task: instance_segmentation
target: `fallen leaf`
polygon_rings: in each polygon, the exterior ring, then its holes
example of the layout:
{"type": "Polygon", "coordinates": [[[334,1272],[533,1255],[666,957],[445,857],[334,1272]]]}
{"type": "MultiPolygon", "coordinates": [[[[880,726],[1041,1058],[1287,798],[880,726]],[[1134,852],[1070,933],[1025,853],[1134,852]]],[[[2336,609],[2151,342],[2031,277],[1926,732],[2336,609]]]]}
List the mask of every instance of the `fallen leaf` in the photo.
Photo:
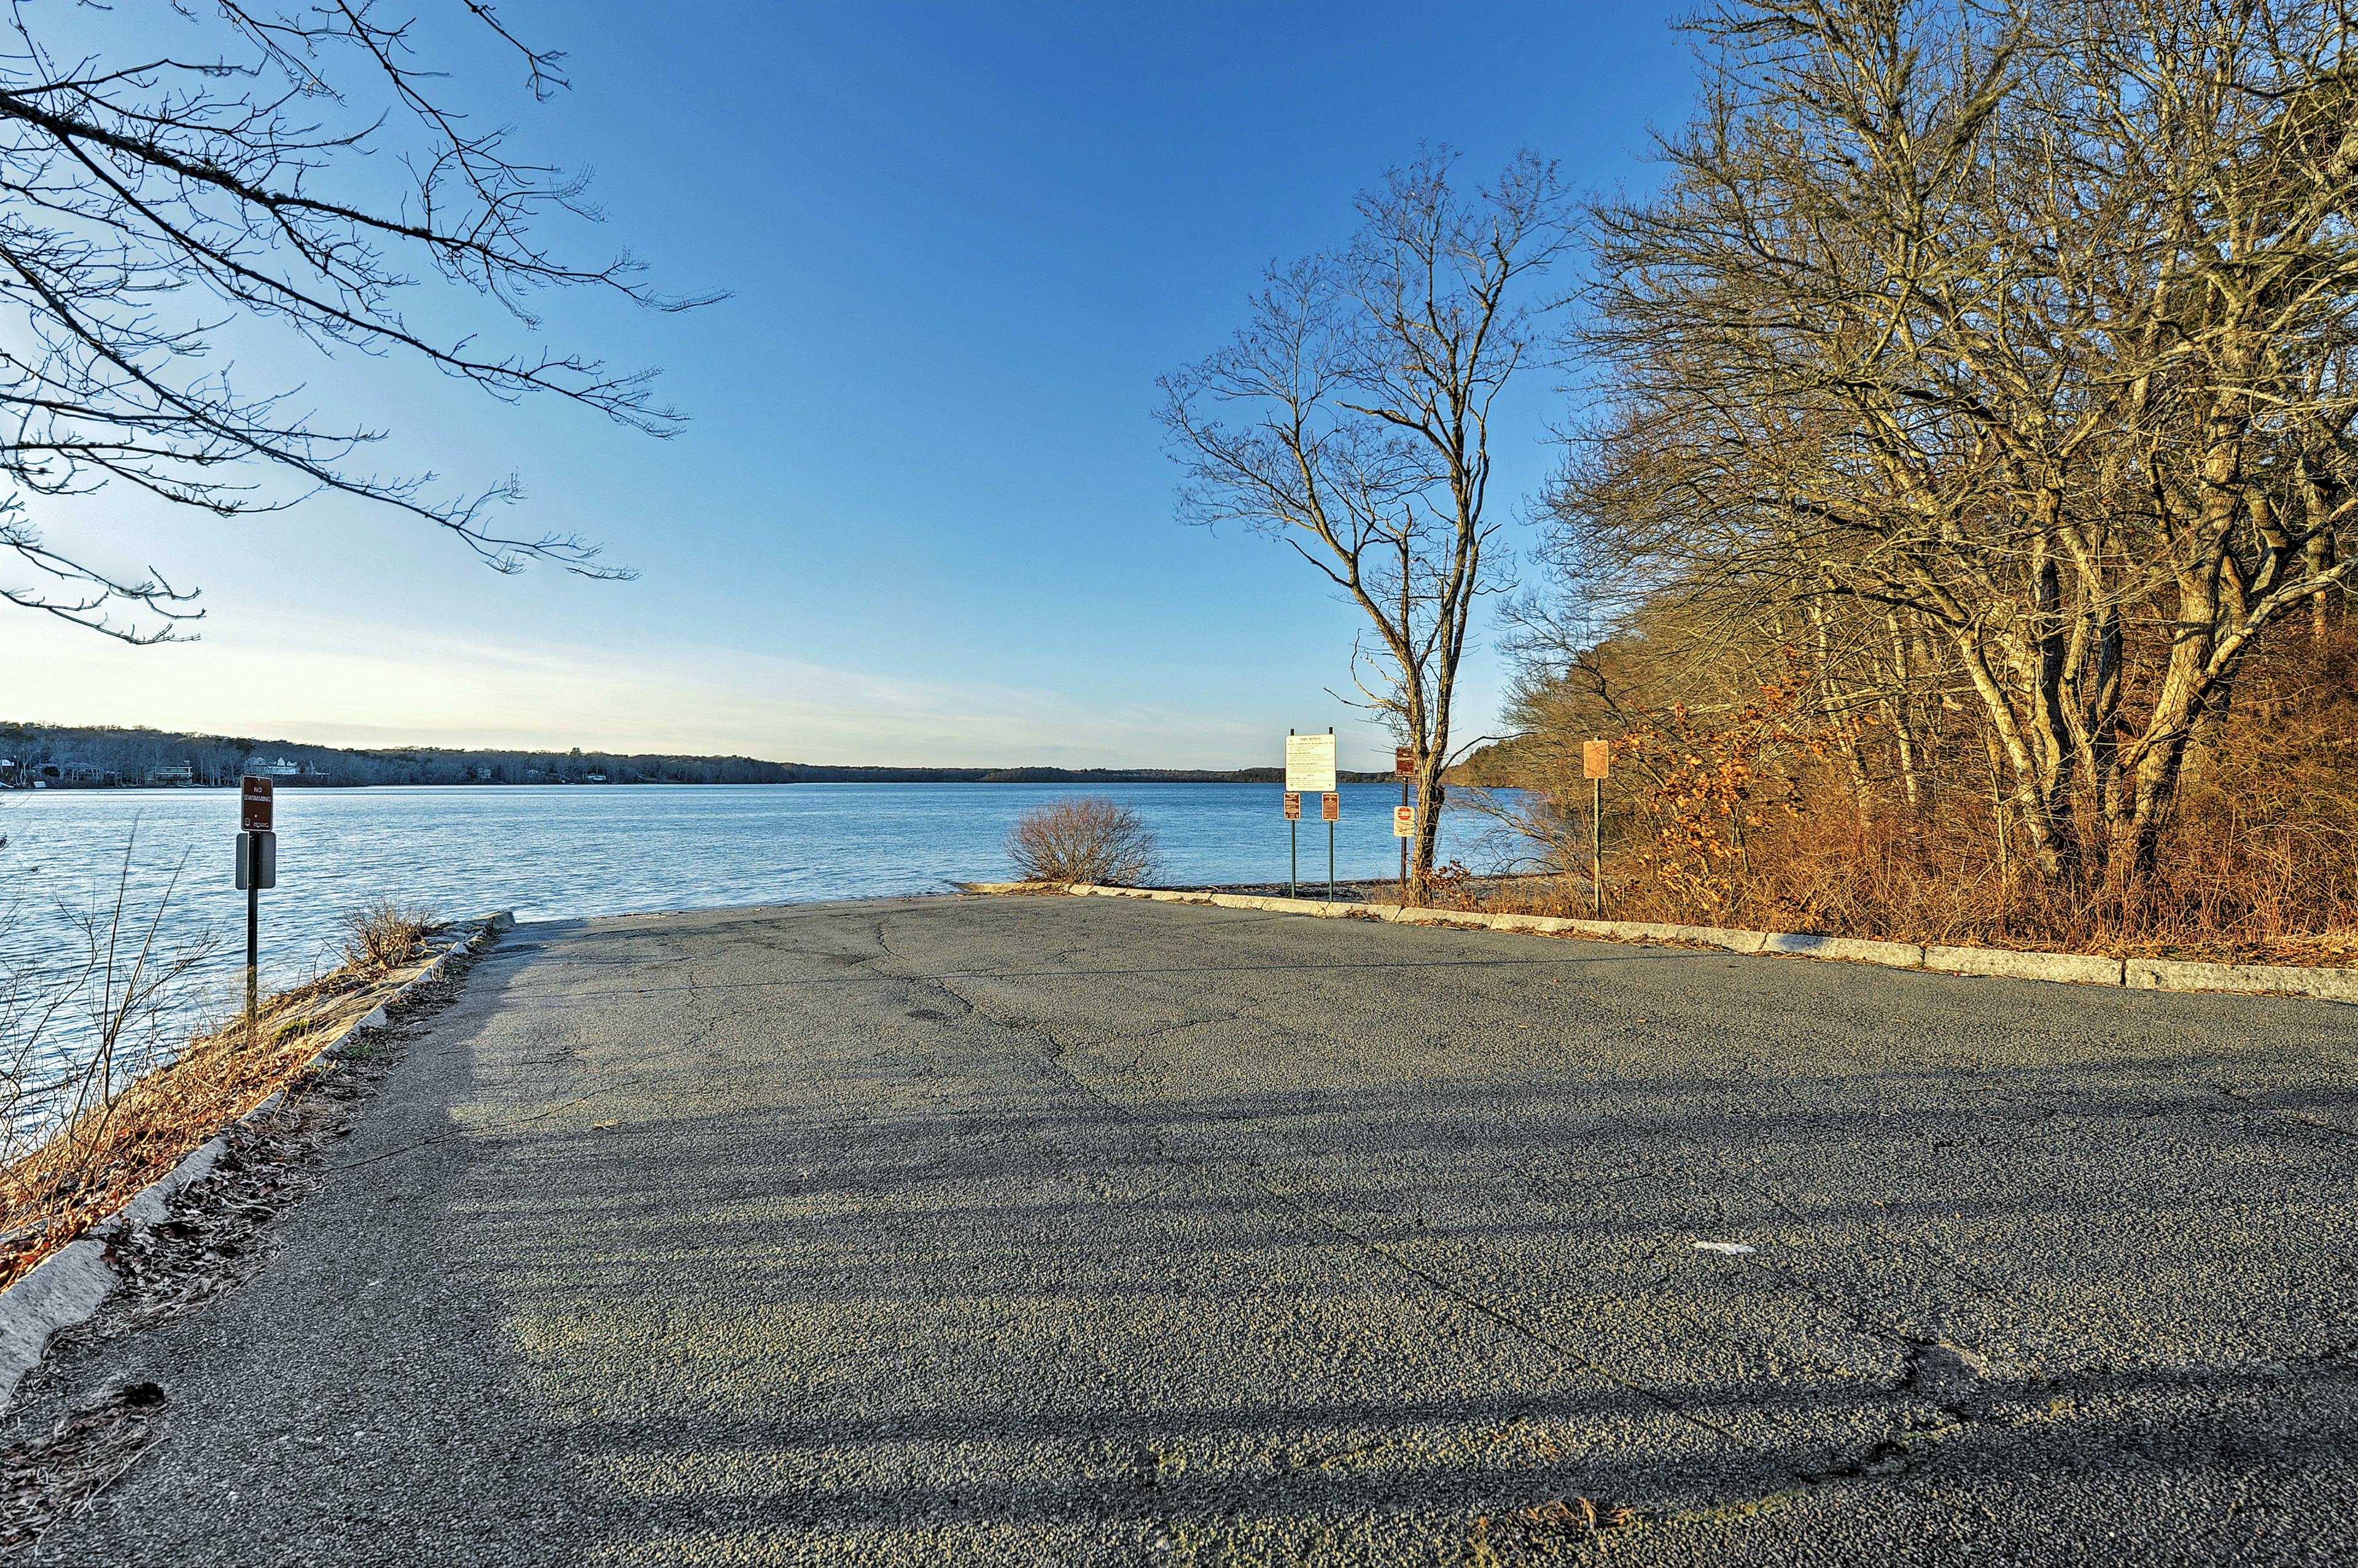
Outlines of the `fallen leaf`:
{"type": "Polygon", "coordinates": [[[610,1119],[592,1123],[590,1128],[594,1130],[617,1129],[621,1124],[620,1119],[610,1119]]]}

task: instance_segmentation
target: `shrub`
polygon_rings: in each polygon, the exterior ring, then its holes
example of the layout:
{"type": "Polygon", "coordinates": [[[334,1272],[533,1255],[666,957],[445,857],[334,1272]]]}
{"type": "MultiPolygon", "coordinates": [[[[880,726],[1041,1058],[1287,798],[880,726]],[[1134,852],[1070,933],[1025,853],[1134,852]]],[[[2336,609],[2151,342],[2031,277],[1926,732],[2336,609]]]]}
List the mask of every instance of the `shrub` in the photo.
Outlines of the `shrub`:
{"type": "Polygon", "coordinates": [[[346,962],[360,969],[385,969],[405,962],[440,923],[437,911],[422,906],[403,906],[384,895],[343,913],[338,921],[346,935],[341,952],[346,962]]]}
{"type": "Polygon", "coordinates": [[[1158,866],[1158,838],[1134,811],[1105,797],[1069,797],[1033,808],[1021,818],[1008,835],[1004,849],[1026,881],[1129,885],[1152,878],[1158,866]]]}
{"type": "Polygon", "coordinates": [[[2358,621],[2329,622],[2322,633],[2277,643],[2244,665],[2233,707],[2214,715],[2193,756],[2152,868],[2046,876],[2026,847],[1968,710],[1931,705],[1910,714],[1909,753],[1900,753],[1895,724],[1824,714],[1819,691],[1795,682],[1764,685],[1747,701],[1727,672],[1690,664],[1629,665],[1635,675],[1606,700],[1570,682],[1527,714],[1515,781],[1533,790],[1508,810],[1544,848],[1561,881],[1554,904],[1518,889],[1524,913],[1586,914],[1590,786],[1581,775],[1581,739],[1612,736],[1614,776],[1604,789],[1605,914],[1617,919],[1797,931],[1920,942],[2275,964],[2350,964],[2358,957],[2358,621]],[[1673,699],[1683,683],[1709,704],[1699,712],[1673,699]]]}

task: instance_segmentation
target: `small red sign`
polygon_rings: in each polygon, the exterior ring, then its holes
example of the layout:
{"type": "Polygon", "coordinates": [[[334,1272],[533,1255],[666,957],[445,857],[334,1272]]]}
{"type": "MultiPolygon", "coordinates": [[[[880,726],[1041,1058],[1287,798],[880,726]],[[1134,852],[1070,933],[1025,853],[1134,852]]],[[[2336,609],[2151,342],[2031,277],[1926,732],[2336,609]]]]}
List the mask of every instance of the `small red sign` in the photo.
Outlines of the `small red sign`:
{"type": "Polygon", "coordinates": [[[1284,818],[1290,821],[1298,821],[1301,817],[1301,793],[1289,791],[1284,794],[1284,818]]]}
{"type": "Polygon", "coordinates": [[[274,782],[270,777],[248,775],[242,779],[241,829],[246,832],[273,831],[274,782]]]}
{"type": "Polygon", "coordinates": [[[1410,746],[1396,747],[1394,771],[1397,777],[1408,777],[1413,773],[1415,765],[1414,751],[1410,746]]]}
{"type": "Polygon", "coordinates": [[[1338,793],[1326,793],[1322,795],[1322,820],[1331,823],[1339,821],[1341,814],[1340,806],[1340,796],[1338,793]]]}

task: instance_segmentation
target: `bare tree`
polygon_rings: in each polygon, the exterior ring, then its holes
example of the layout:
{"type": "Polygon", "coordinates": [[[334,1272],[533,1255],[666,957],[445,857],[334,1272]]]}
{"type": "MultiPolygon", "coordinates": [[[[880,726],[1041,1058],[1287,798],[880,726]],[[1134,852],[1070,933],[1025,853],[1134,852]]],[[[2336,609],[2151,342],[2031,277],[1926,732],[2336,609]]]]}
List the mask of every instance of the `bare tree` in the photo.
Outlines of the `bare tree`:
{"type": "Polygon", "coordinates": [[[2306,608],[2312,627],[2358,569],[2336,541],[2358,505],[2351,349],[2358,299],[2353,27],[2335,0],[2087,0],[1943,7],[1896,0],[1750,0],[1708,12],[1695,26],[1717,51],[1703,113],[1662,150],[1670,176],[1659,196],[1595,211],[1595,297],[1583,345],[1606,371],[1601,416],[1559,502],[1563,546],[1592,569],[1618,562],[1638,597],[1672,595],[1805,649],[1824,707],[1869,702],[1904,724],[1935,692],[1978,714],[2000,782],[1999,816],[2057,886],[2135,885],[2148,873],[2192,750],[2232,699],[2238,673],[2266,633],[2306,608]]]}
{"type": "Polygon", "coordinates": [[[1378,646],[1353,653],[1362,693],[1413,752],[1419,810],[1412,859],[1411,897],[1430,889],[1443,773],[1449,762],[1455,684],[1478,598],[1502,587],[1496,523],[1487,512],[1492,413],[1499,394],[1533,356],[1535,308],[1520,299],[1527,276],[1547,268],[1567,244],[1567,200],[1555,167],[1527,152],[1511,160],[1493,184],[1465,191],[1452,181],[1454,157],[1445,148],[1424,155],[1358,199],[1361,228],[1344,248],[1271,269],[1249,322],[1219,352],[1163,379],[1161,417],[1185,475],[1180,515],[1205,525],[1235,520],[1282,539],[1368,615],[1378,646]]]}
{"type": "MultiPolygon", "coordinates": [[[[443,75],[412,54],[412,21],[388,19],[371,0],[284,11],[225,0],[203,7],[134,0],[150,19],[135,31],[136,56],[66,42],[71,8],[11,7],[0,31],[0,292],[22,323],[0,355],[0,466],[17,492],[0,498],[0,544],[31,576],[0,596],[135,643],[171,639],[202,612],[159,571],[128,575],[46,546],[26,499],[84,494],[115,482],[221,516],[282,508],[319,491],[340,492],[395,507],[449,531],[503,572],[535,557],[590,577],[626,577],[573,535],[499,533],[490,509],[520,494],[514,479],[471,495],[435,495],[436,475],[381,476],[352,464],[379,430],[327,427],[290,405],[297,389],[253,390],[217,363],[229,341],[257,326],[333,352],[409,355],[504,400],[546,393],[657,437],[676,429],[680,416],[652,400],[649,371],[619,373],[575,353],[484,348],[472,333],[435,336],[405,318],[398,300],[419,268],[491,298],[528,333],[540,291],[588,286],[667,311],[704,302],[647,292],[628,255],[585,267],[557,259],[532,231],[552,211],[595,219],[579,179],[511,155],[504,129],[476,127],[440,94],[443,75]],[[361,189],[399,171],[391,195],[340,194],[331,180],[361,189]]],[[[563,87],[559,56],[525,44],[485,5],[468,0],[471,18],[521,71],[535,101],[563,87]]]]}

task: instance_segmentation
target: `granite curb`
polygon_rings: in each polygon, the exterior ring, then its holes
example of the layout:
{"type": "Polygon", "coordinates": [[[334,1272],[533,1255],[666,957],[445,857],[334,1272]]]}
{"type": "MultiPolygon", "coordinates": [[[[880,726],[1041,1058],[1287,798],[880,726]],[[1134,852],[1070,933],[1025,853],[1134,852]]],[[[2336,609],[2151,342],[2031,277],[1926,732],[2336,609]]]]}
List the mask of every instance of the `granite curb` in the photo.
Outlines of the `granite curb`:
{"type": "MultiPolygon", "coordinates": [[[[208,1174],[227,1147],[225,1136],[217,1136],[189,1153],[93,1231],[60,1249],[0,1293],[0,1411],[5,1410],[24,1375],[38,1363],[53,1334],[94,1316],[117,1281],[105,1256],[107,1247],[130,1226],[157,1224],[166,1218],[169,1198],[208,1174]]],[[[383,1027],[388,1021],[388,1010],[435,977],[481,938],[506,931],[515,924],[512,911],[501,911],[484,918],[466,938],[451,945],[384,1001],[323,1044],[305,1065],[305,1071],[339,1054],[364,1032],[383,1027]]],[[[238,1119],[238,1125],[249,1124],[269,1114],[281,1103],[285,1091],[280,1089],[238,1119]]]]}
{"type": "MultiPolygon", "coordinates": [[[[1912,944],[1792,933],[1473,912],[1257,895],[1183,892],[1074,883],[1055,884],[1070,894],[1132,898],[1333,917],[1373,918],[1398,924],[1433,924],[1629,941],[1674,942],[1752,955],[1807,957],[1952,974],[2180,991],[2212,991],[2302,996],[2329,1000],[2358,1003],[2358,972],[2348,968],[2218,964],[1912,944]]],[[[972,883],[974,892],[1004,892],[1044,884],[972,883]]]]}

